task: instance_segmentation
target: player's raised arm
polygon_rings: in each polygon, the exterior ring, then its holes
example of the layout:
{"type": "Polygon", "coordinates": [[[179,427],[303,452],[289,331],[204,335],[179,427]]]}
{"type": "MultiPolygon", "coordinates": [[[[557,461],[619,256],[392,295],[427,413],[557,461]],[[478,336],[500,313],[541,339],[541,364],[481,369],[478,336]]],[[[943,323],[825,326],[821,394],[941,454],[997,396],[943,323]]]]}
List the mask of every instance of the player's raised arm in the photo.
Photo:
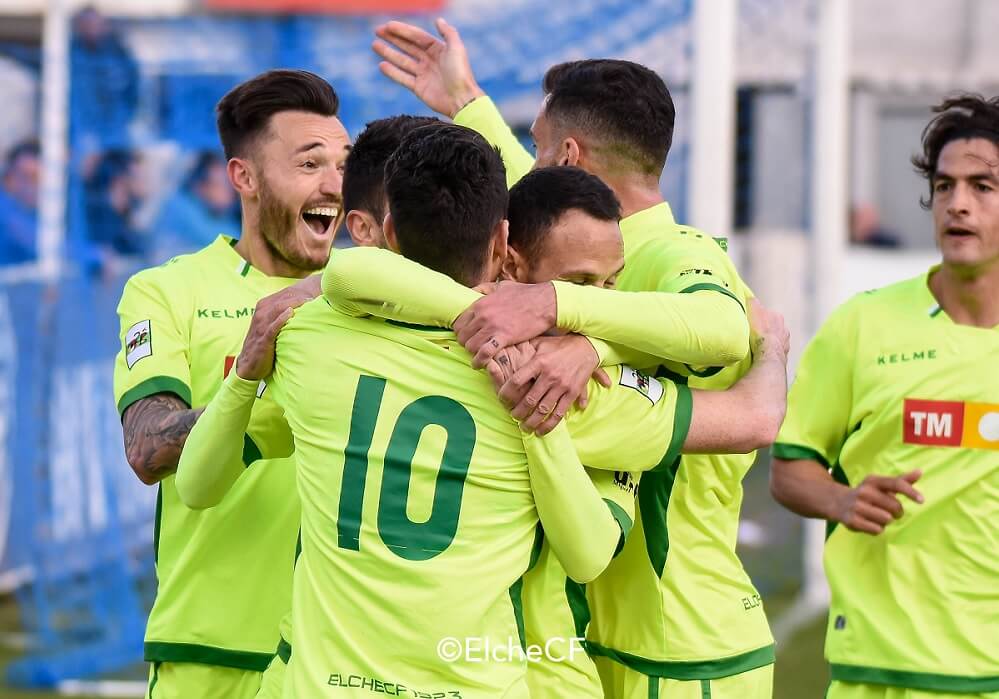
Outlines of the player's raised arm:
{"type": "Polygon", "coordinates": [[[458,30],[439,18],[436,23],[440,39],[420,28],[403,22],[392,21],[378,27],[373,48],[382,59],[380,70],[389,78],[410,90],[430,108],[462,125],[477,131],[492,145],[499,149],[505,166],[508,186],[512,186],[534,166],[534,158],[519,142],[494,105],[477,84],[458,30]]]}
{"type": "Polygon", "coordinates": [[[292,316],[294,309],[317,294],[319,286],[318,278],[312,277],[263,299],[257,305],[241,351],[231,372],[190,433],[179,459],[176,482],[178,496],[191,509],[205,509],[219,503],[248,465],[244,461],[244,442],[260,383],[273,370],[275,341],[281,329],[292,316]]]}

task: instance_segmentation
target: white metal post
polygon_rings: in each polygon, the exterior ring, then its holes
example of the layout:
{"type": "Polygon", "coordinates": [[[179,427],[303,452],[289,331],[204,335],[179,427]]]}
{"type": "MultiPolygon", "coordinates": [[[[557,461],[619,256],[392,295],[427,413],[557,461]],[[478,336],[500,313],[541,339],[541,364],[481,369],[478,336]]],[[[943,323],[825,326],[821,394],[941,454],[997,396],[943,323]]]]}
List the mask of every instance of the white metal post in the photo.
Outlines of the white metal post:
{"type": "Polygon", "coordinates": [[[692,98],[690,181],[690,223],[715,235],[726,236],[731,233],[734,183],[735,95],[735,64],[737,5],[735,0],[695,0],[693,16],[694,59],[691,90],[692,98]]]}
{"type": "Polygon", "coordinates": [[[43,278],[56,279],[61,271],[66,220],[68,150],[67,145],[69,109],[68,100],[69,70],[70,13],[65,0],[50,0],[47,5],[43,25],[42,60],[41,131],[40,135],[42,164],[39,210],[38,258],[43,278]]]}

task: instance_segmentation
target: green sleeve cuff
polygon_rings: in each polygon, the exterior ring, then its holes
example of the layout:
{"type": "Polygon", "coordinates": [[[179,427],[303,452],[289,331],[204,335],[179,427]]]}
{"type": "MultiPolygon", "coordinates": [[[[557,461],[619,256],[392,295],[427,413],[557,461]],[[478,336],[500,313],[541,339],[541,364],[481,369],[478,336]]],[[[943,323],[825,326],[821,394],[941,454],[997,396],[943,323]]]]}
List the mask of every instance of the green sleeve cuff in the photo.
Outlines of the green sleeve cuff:
{"type": "Polygon", "coordinates": [[[828,461],[821,453],[814,449],[806,446],[796,444],[780,442],[775,442],[772,447],[772,456],[784,460],[810,460],[818,462],[827,469],[832,468],[828,461]]]}
{"type": "Polygon", "coordinates": [[[157,376],[146,379],[125,392],[117,402],[117,409],[121,417],[127,408],[134,403],[142,399],[158,393],[172,393],[179,398],[190,408],[192,403],[191,390],[186,383],[174,377],[166,376],[157,376]]]}

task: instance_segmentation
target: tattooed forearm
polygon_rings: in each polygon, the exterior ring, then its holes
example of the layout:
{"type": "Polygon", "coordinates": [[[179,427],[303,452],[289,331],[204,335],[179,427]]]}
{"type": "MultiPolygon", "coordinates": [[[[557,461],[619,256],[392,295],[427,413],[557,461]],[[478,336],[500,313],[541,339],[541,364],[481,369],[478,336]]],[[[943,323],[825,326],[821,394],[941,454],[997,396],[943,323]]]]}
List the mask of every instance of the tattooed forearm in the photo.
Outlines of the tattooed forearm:
{"type": "Polygon", "coordinates": [[[125,450],[128,462],[142,482],[151,485],[175,472],[185,440],[204,409],[190,410],[182,400],[173,394],[161,393],[140,400],[128,407],[123,417],[123,427],[125,450]]]}

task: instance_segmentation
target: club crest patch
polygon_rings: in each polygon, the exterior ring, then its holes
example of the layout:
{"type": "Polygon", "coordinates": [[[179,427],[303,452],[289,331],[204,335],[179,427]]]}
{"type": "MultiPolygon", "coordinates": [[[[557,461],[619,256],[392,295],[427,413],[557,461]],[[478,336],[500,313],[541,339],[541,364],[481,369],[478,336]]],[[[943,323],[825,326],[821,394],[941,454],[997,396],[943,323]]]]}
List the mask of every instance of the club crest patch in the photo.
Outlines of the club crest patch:
{"type": "Polygon", "coordinates": [[[130,370],[141,359],[152,355],[151,330],[151,320],[143,320],[133,325],[126,331],[124,340],[127,366],[130,370]]]}
{"type": "Polygon", "coordinates": [[[620,381],[620,385],[629,387],[637,391],[649,399],[653,405],[657,404],[664,394],[664,390],[662,384],[658,381],[639,371],[627,366],[623,366],[620,381]]]}

